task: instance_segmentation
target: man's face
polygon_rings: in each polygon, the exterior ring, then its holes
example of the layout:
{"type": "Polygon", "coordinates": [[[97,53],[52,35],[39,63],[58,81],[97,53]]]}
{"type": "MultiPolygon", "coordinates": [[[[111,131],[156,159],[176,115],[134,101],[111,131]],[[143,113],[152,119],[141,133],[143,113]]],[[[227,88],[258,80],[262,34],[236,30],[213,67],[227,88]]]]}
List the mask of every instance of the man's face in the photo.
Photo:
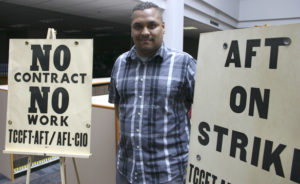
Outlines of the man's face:
{"type": "Polygon", "coordinates": [[[139,10],[134,11],[133,16],[131,23],[131,36],[133,39],[137,52],[138,55],[144,57],[149,57],[155,54],[156,52],[160,47],[162,43],[163,39],[163,35],[165,30],[164,23],[161,18],[160,19],[159,12],[154,8],[149,8],[151,9],[139,10]]]}

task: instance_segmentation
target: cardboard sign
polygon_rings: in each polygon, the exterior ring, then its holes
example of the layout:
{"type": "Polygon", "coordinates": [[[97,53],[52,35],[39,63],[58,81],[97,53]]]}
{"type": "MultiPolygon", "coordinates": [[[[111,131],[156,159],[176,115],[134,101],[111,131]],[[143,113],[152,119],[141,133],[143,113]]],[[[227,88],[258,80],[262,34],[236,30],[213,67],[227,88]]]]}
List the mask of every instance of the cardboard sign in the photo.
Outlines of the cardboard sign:
{"type": "Polygon", "coordinates": [[[27,154],[40,155],[51,155],[77,157],[90,157],[91,108],[92,80],[93,42],[91,39],[57,39],[53,40],[37,39],[10,39],[9,60],[8,97],[5,153],[27,154]]]}
{"type": "Polygon", "coordinates": [[[189,159],[186,178],[186,183],[200,184],[204,183],[221,184],[265,184],[300,183],[300,69],[300,24],[294,24],[281,26],[254,28],[216,32],[200,35],[195,91],[190,142],[189,159]]]}

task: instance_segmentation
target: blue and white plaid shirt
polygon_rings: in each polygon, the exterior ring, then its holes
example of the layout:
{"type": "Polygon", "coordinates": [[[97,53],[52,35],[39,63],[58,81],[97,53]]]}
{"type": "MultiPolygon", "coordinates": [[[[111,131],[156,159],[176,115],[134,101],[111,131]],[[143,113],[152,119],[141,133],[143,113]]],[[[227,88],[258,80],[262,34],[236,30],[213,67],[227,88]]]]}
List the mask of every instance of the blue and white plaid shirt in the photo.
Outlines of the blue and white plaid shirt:
{"type": "Polygon", "coordinates": [[[189,131],[190,127],[188,112],[193,101],[194,81],[196,62],[191,56],[185,53],[169,49],[162,45],[156,54],[147,61],[143,61],[137,56],[135,47],[120,56],[115,62],[111,78],[111,84],[109,90],[109,102],[119,104],[120,138],[117,160],[117,165],[118,171],[128,179],[132,183],[154,184],[168,182],[178,176],[184,178],[185,175],[188,156],[189,131]]]}

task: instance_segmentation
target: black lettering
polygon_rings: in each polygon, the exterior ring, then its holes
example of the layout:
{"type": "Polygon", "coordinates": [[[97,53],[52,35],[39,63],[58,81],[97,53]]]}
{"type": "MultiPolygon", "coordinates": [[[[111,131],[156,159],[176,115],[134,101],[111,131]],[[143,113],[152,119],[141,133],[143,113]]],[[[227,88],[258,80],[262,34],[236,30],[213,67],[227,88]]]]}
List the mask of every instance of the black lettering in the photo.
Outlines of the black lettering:
{"type": "Polygon", "coordinates": [[[240,160],[246,162],[246,152],[245,147],[246,147],[248,143],[248,139],[246,135],[243,133],[236,131],[233,130],[232,133],[231,145],[230,150],[230,156],[235,158],[236,154],[236,151],[238,147],[240,150],[240,160]],[[237,141],[240,140],[240,142],[237,141]]]}
{"type": "Polygon", "coordinates": [[[197,167],[195,167],[194,171],[193,184],[197,184],[198,182],[197,176],[199,175],[199,168],[197,167]]]}
{"type": "Polygon", "coordinates": [[[55,116],[51,116],[51,125],[52,127],[54,123],[55,126],[58,126],[57,121],[57,117],[55,116]]]}
{"type": "Polygon", "coordinates": [[[205,171],[204,170],[200,170],[200,174],[199,183],[202,183],[202,179],[206,178],[205,177],[205,171]]]}
{"type": "Polygon", "coordinates": [[[44,131],[40,131],[39,136],[40,145],[41,143],[42,145],[42,141],[44,138],[43,133],[44,135],[44,131]]]}
{"type": "Polygon", "coordinates": [[[33,52],[32,55],[32,65],[30,66],[30,70],[33,71],[38,71],[39,69],[38,65],[37,64],[37,60],[39,60],[40,64],[41,67],[43,71],[49,71],[49,54],[51,49],[51,45],[43,45],[44,54],[41,47],[41,45],[31,45],[31,48],[33,52]]]}
{"type": "Polygon", "coordinates": [[[295,182],[300,183],[300,150],[298,149],[294,149],[293,159],[291,173],[290,180],[295,182]]]}
{"type": "Polygon", "coordinates": [[[45,84],[46,82],[47,84],[49,73],[43,73],[45,81],[44,79],[45,84]]]}
{"type": "Polygon", "coordinates": [[[192,173],[193,171],[194,165],[190,163],[190,169],[189,180],[188,178],[189,182],[191,182],[192,173]]]}
{"type": "Polygon", "coordinates": [[[36,131],[35,133],[34,140],[34,144],[40,144],[39,139],[39,131],[36,131]]]}
{"type": "Polygon", "coordinates": [[[29,89],[31,93],[30,104],[30,108],[28,110],[29,113],[35,113],[37,112],[36,103],[38,104],[39,109],[41,113],[47,113],[47,112],[48,94],[50,90],[50,87],[42,87],[41,91],[40,91],[39,87],[30,87],[29,89]],[[43,96],[41,93],[42,90],[43,94],[43,96]]]}
{"type": "Polygon", "coordinates": [[[253,40],[247,40],[246,53],[245,64],[245,68],[251,68],[252,56],[256,56],[256,52],[254,50],[253,52],[253,47],[259,47],[260,45],[260,39],[255,39],[253,40]]]}
{"type": "Polygon", "coordinates": [[[241,86],[237,86],[233,88],[230,95],[230,106],[232,110],[233,111],[237,113],[240,113],[244,111],[246,106],[247,96],[246,90],[242,87],[241,86]],[[240,96],[240,100],[238,105],[237,103],[237,97],[238,93],[240,96]]]}
{"type": "Polygon", "coordinates": [[[261,142],[261,139],[257,137],[254,137],[253,148],[251,160],[251,164],[255,166],[258,166],[259,154],[261,142]]]}
{"type": "Polygon", "coordinates": [[[263,100],[259,88],[251,88],[250,103],[249,112],[249,116],[253,116],[254,112],[254,107],[255,101],[258,111],[260,119],[261,118],[267,119],[268,115],[268,111],[269,101],[270,91],[269,89],[265,89],[264,92],[264,98],[263,100]]]}
{"type": "Polygon", "coordinates": [[[273,142],[268,140],[266,140],[265,143],[265,147],[264,151],[262,169],[269,171],[271,165],[274,164],[275,170],[277,175],[284,177],[283,169],[282,166],[280,156],[281,152],[285,149],[286,145],[280,144],[272,153],[273,142]]]}
{"type": "Polygon", "coordinates": [[[17,82],[21,82],[21,79],[20,78],[16,78],[22,74],[19,72],[17,72],[14,77],[15,81],[17,82]]]}
{"type": "Polygon", "coordinates": [[[65,116],[61,116],[61,126],[68,126],[67,122],[66,122],[68,118],[68,116],[63,117],[65,116]]]}
{"type": "Polygon", "coordinates": [[[80,73],[80,75],[82,79],[82,83],[85,83],[85,79],[84,81],[86,75],[88,74],[84,73],[80,73]]]}
{"type": "Polygon", "coordinates": [[[211,183],[215,184],[217,179],[217,176],[213,175],[212,174],[213,182],[211,183]]]}
{"type": "Polygon", "coordinates": [[[31,75],[28,73],[24,73],[22,78],[23,78],[24,83],[25,82],[29,82],[31,79],[31,75]]]}
{"type": "Polygon", "coordinates": [[[278,54],[278,50],[279,46],[281,46],[285,45],[284,42],[286,39],[290,39],[286,37],[280,37],[278,38],[267,38],[265,41],[265,46],[271,46],[270,57],[269,68],[272,69],[277,69],[278,54]]]}
{"type": "Polygon", "coordinates": [[[45,143],[47,146],[48,140],[48,135],[49,131],[44,131],[45,135],[46,133],[45,138],[45,143]]]}
{"type": "Polygon", "coordinates": [[[205,184],[209,184],[209,177],[211,177],[211,173],[207,172],[206,173],[205,180],[205,184]]]}
{"type": "Polygon", "coordinates": [[[11,143],[12,139],[12,135],[13,129],[9,129],[9,143],[11,143]]]}
{"type": "Polygon", "coordinates": [[[54,53],[54,65],[56,69],[60,71],[64,71],[69,67],[71,56],[70,51],[68,47],[64,45],[61,45],[57,47],[54,53]],[[61,55],[63,52],[63,61],[61,64],[61,55]]]}
{"type": "Polygon", "coordinates": [[[67,135],[68,135],[68,139],[66,140],[68,140],[68,144],[66,145],[71,146],[72,146],[71,142],[70,141],[70,132],[68,132],[67,135]]]}
{"type": "Polygon", "coordinates": [[[226,129],[226,128],[215,125],[214,127],[214,131],[218,133],[217,137],[217,141],[216,150],[217,151],[221,152],[222,151],[223,135],[228,135],[228,129],[226,129]]]}
{"type": "Polygon", "coordinates": [[[225,67],[229,67],[230,62],[235,64],[235,67],[241,67],[240,55],[239,53],[238,42],[237,40],[233,40],[231,43],[230,50],[229,50],[225,65],[225,67]]]}
{"type": "Polygon", "coordinates": [[[77,79],[78,75],[78,73],[77,75],[76,73],[71,76],[71,81],[74,83],[78,83],[78,80],[75,80],[75,76],[77,79]]]}
{"type": "Polygon", "coordinates": [[[57,145],[62,145],[61,140],[61,132],[58,132],[57,141],[57,145]]]}
{"type": "Polygon", "coordinates": [[[67,132],[63,132],[63,144],[64,146],[66,141],[67,137],[66,139],[67,132]]]}
{"type": "Polygon", "coordinates": [[[49,118],[46,116],[44,115],[40,117],[40,123],[43,125],[47,125],[49,121],[49,118]]]}
{"type": "Polygon", "coordinates": [[[22,130],[19,130],[18,135],[18,143],[22,143],[22,137],[23,133],[22,130]]]}
{"type": "Polygon", "coordinates": [[[23,138],[23,142],[22,142],[24,145],[25,141],[26,137],[27,139],[27,130],[24,130],[23,138]]]}
{"type": "Polygon", "coordinates": [[[51,83],[55,83],[53,82],[58,83],[57,77],[59,76],[55,73],[51,73],[51,83]]]}
{"type": "Polygon", "coordinates": [[[49,145],[51,145],[56,133],[57,132],[53,132],[51,137],[49,145]]]}
{"type": "Polygon", "coordinates": [[[28,143],[31,144],[31,138],[32,130],[28,130],[29,134],[28,139],[29,137],[29,139],[28,143]]]}
{"type": "Polygon", "coordinates": [[[41,81],[41,73],[36,74],[38,73],[33,73],[32,76],[32,82],[36,82],[36,81],[40,83],[41,81]]]}
{"type": "Polygon", "coordinates": [[[28,121],[29,125],[34,124],[32,125],[36,125],[37,121],[38,115],[28,115],[28,121]]]}
{"type": "Polygon", "coordinates": [[[206,132],[206,131],[210,131],[210,127],[208,123],[204,122],[200,122],[198,127],[199,133],[203,136],[198,136],[198,139],[199,143],[205,146],[209,143],[209,136],[206,132]]]}
{"type": "Polygon", "coordinates": [[[88,134],[86,133],[84,133],[83,136],[82,140],[83,138],[83,145],[85,148],[88,144],[88,134]]]}
{"type": "Polygon", "coordinates": [[[64,113],[67,109],[69,104],[69,95],[66,89],[65,89],[61,87],[58,88],[54,90],[56,91],[53,92],[52,99],[52,107],[55,112],[59,114],[60,114],[64,113]],[[61,98],[60,103],[61,101],[60,107],[59,104],[59,96],[61,96],[61,98]]]}
{"type": "Polygon", "coordinates": [[[61,80],[61,83],[65,82],[70,83],[67,73],[64,73],[61,80]]]}
{"type": "Polygon", "coordinates": [[[18,141],[17,136],[18,132],[19,131],[15,130],[13,132],[13,143],[17,143],[17,139],[18,141]]]}
{"type": "Polygon", "coordinates": [[[74,143],[75,141],[75,146],[79,146],[80,144],[80,137],[78,132],[76,133],[75,134],[75,138],[74,143]]]}

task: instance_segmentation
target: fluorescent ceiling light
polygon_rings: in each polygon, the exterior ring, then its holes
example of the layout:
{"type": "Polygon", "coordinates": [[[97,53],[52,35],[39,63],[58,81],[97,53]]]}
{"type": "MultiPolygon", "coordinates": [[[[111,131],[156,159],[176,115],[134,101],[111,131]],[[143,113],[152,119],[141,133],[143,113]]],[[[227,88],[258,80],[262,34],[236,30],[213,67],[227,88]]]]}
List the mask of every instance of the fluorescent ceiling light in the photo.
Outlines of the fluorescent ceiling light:
{"type": "Polygon", "coordinates": [[[15,25],[10,25],[10,27],[15,28],[20,28],[27,27],[30,25],[28,24],[13,24],[15,25]]]}
{"type": "Polygon", "coordinates": [[[62,32],[69,33],[77,33],[82,31],[80,30],[72,29],[74,30],[65,30],[62,32]]]}
{"type": "Polygon", "coordinates": [[[111,26],[104,26],[102,27],[95,27],[91,29],[98,31],[103,30],[112,30],[115,28],[111,26]]]}
{"type": "Polygon", "coordinates": [[[39,20],[39,22],[46,23],[50,23],[54,22],[63,21],[63,19],[59,18],[55,18],[51,19],[45,19],[39,20]]]}
{"type": "Polygon", "coordinates": [[[184,27],[184,30],[194,30],[198,29],[198,28],[191,26],[187,26],[189,27],[184,27]]]}

